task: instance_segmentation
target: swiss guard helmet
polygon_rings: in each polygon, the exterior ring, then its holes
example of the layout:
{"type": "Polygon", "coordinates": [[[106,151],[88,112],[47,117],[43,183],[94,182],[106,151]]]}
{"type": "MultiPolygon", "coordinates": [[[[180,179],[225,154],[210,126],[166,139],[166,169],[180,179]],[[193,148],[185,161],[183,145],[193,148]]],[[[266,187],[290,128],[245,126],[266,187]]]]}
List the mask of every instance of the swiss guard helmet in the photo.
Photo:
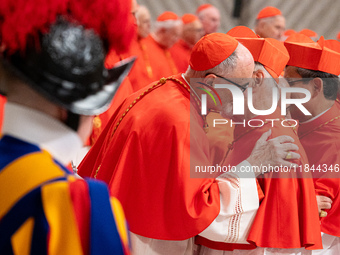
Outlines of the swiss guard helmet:
{"type": "Polygon", "coordinates": [[[126,50],[135,32],[135,27],[128,3],[122,0],[34,0],[30,1],[22,0],[17,1],[7,0],[2,0],[0,4],[0,44],[4,49],[0,58],[4,66],[42,95],[51,101],[67,109],[70,113],[78,115],[96,115],[105,111],[109,106],[112,99],[120,84],[131,69],[134,59],[129,59],[121,62],[112,69],[105,69],[104,64],[105,57],[109,50],[114,50],[119,53],[126,50]]]}

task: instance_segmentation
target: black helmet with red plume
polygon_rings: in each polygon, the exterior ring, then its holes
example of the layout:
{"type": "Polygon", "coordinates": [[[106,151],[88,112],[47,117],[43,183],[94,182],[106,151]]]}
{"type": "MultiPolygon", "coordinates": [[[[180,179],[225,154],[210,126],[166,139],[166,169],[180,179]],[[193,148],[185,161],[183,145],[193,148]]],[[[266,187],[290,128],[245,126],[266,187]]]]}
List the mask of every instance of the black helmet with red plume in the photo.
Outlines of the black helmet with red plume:
{"type": "Polygon", "coordinates": [[[133,58],[120,63],[112,69],[105,69],[104,64],[105,57],[108,50],[113,49],[120,53],[126,50],[134,34],[134,27],[129,5],[121,0],[84,0],[80,1],[74,0],[39,0],[25,1],[19,0],[23,6],[16,1],[6,0],[0,2],[0,42],[4,50],[0,58],[4,65],[13,71],[16,76],[23,80],[33,88],[50,100],[60,105],[75,114],[88,115],[96,115],[107,109],[118,87],[132,66],[133,58]]]}

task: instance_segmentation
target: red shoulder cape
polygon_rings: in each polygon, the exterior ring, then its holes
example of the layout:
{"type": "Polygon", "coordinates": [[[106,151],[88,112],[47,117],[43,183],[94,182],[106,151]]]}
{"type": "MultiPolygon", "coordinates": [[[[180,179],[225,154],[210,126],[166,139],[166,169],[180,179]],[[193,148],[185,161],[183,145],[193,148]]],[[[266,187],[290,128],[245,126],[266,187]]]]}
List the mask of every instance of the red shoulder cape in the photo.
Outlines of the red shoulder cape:
{"type": "MultiPolygon", "coordinates": [[[[249,242],[261,247],[286,248],[295,248],[304,247],[307,249],[318,249],[322,248],[321,234],[315,192],[312,178],[310,173],[291,173],[269,173],[258,179],[260,185],[264,194],[264,198],[261,203],[248,237],[249,242]]],[[[270,122],[259,128],[255,128],[237,140],[234,145],[233,149],[228,157],[228,163],[233,165],[237,164],[249,156],[257,140],[265,132],[271,127],[273,133],[269,139],[282,135],[288,135],[292,137],[299,148],[300,159],[293,162],[303,166],[308,163],[307,157],[294,129],[289,127],[283,127],[279,121],[272,127],[270,122]]],[[[234,135],[236,138],[249,131],[249,127],[237,126],[234,135]]],[[[282,119],[278,110],[271,115],[265,116],[258,116],[254,119],[282,119]]]]}
{"type": "MultiPolygon", "coordinates": [[[[247,240],[251,245],[239,245],[224,243],[215,243],[210,241],[202,240],[201,243],[211,248],[223,250],[244,249],[251,249],[255,246],[277,248],[295,248],[304,247],[307,249],[322,249],[321,233],[314,187],[312,178],[310,173],[268,173],[261,178],[257,178],[264,195],[250,231],[247,240]]],[[[231,150],[230,150],[225,164],[236,165],[246,159],[250,154],[256,142],[263,133],[271,129],[272,133],[270,139],[282,135],[288,135],[294,138],[295,142],[299,147],[300,160],[296,160],[293,162],[302,165],[308,163],[307,157],[295,131],[290,127],[282,127],[279,121],[275,123],[273,128],[270,121],[261,127],[254,128],[237,125],[234,132],[234,142],[231,150]]],[[[278,110],[271,115],[265,116],[258,116],[253,119],[259,119],[265,122],[265,119],[282,119],[278,110]]],[[[257,125],[261,123],[253,121],[250,125],[257,125]]]]}
{"type": "MultiPolygon", "coordinates": [[[[169,240],[183,240],[194,236],[203,231],[215,218],[219,212],[219,191],[218,186],[214,179],[190,178],[190,160],[200,162],[204,165],[209,165],[209,147],[202,126],[202,120],[196,111],[190,111],[190,94],[184,87],[177,82],[169,80],[166,83],[145,94],[138,99],[138,95],[142,94],[142,90],[128,97],[115,113],[100,137],[91,149],[79,167],[79,175],[84,176],[92,176],[105,181],[109,186],[111,193],[122,203],[131,231],[140,235],[151,238],[169,240]],[[200,134],[197,139],[190,140],[190,132],[196,132],[200,134]],[[126,111],[134,101],[138,101],[130,110],[126,111]],[[190,155],[190,146],[196,149],[190,155]],[[120,123],[115,132],[114,128],[120,123]],[[124,111],[126,115],[122,118],[124,111]]],[[[184,84],[183,80],[179,75],[174,77],[184,84]]]]}

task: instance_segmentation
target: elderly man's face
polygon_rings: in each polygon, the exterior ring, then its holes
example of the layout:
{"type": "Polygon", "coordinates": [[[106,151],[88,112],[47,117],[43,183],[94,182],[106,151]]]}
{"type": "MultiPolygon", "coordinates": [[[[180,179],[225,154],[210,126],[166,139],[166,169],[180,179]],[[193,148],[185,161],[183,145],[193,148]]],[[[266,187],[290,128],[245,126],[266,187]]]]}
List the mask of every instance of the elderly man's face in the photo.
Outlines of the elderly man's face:
{"type": "MultiPolygon", "coordinates": [[[[235,68],[226,78],[236,83],[245,88],[244,93],[248,90],[246,85],[252,77],[253,72],[255,64],[252,55],[247,48],[240,44],[236,50],[237,56],[238,56],[237,60],[237,64],[235,68]]],[[[228,118],[233,118],[233,103],[233,98],[232,94],[229,89],[216,89],[216,90],[221,98],[222,102],[222,107],[218,110],[220,110],[222,116],[228,118]]],[[[222,79],[218,79],[215,83],[223,84],[227,84],[229,83],[222,79]]]]}
{"type": "Polygon", "coordinates": [[[174,27],[165,29],[162,30],[161,42],[165,47],[169,48],[173,46],[179,39],[182,33],[182,24],[178,24],[180,25],[175,25],[174,27]]]}
{"type": "Polygon", "coordinates": [[[144,7],[142,7],[138,9],[136,17],[137,19],[138,31],[138,35],[140,38],[144,38],[148,36],[150,32],[151,26],[151,19],[149,11],[144,7]]]}
{"type": "Polygon", "coordinates": [[[212,7],[206,10],[205,11],[204,15],[201,19],[202,24],[205,31],[205,34],[216,33],[220,26],[220,14],[218,9],[213,7],[212,7]]]}
{"type": "Polygon", "coordinates": [[[260,20],[257,26],[256,31],[261,37],[266,38],[273,38],[277,40],[282,40],[285,29],[285,18],[282,16],[277,16],[269,18],[265,20],[260,20]]]}
{"type": "Polygon", "coordinates": [[[203,26],[199,20],[195,20],[195,21],[190,23],[183,26],[183,32],[182,37],[185,42],[192,46],[196,44],[197,42],[204,34],[203,26]]]}

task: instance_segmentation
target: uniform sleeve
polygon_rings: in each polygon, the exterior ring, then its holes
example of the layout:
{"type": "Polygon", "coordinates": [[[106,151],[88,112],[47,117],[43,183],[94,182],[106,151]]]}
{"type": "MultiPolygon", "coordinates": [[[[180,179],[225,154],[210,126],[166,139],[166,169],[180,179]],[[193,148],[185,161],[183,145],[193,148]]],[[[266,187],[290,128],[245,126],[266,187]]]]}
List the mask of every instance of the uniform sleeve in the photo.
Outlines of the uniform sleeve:
{"type": "Polygon", "coordinates": [[[90,255],[111,254],[130,254],[130,250],[128,241],[127,226],[122,208],[119,202],[115,198],[110,199],[107,186],[102,182],[92,180],[88,180],[91,205],[91,211],[90,226],[91,230],[90,235],[90,255]]]}

